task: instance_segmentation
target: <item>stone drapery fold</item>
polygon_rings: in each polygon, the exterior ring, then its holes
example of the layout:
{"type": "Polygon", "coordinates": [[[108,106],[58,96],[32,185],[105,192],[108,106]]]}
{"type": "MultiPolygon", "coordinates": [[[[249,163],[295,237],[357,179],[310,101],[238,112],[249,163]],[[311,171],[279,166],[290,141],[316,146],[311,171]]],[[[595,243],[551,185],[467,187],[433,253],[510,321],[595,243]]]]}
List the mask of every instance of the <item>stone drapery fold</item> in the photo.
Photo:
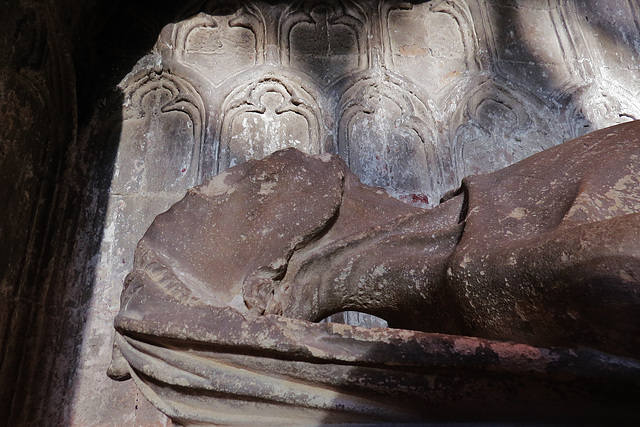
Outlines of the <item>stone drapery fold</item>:
{"type": "Polygon", "coordinates": [[[392,199],[380,190],[362,185],[336,155],[308,156],[291,149],[239,166],[190,191],[183,200],[158,217],[139,244],[133,270],[128,277],[116,323],[118,348],[127,363],[113,364],[113,376],[132,375],[147,398],[174,420],[185,425],[203,423],[237,425],[306,425],[359,422],[628,420],[638,415],[634,400],[640,385],[640,123],[632,122],[590,134],[553,148],[497,172],[464,179],[461,189],[433,210],[423,210],[392,199]],[[358,310],[384,317],[392,328],[367,328],[314,322],[340,310],[358,310]]]}

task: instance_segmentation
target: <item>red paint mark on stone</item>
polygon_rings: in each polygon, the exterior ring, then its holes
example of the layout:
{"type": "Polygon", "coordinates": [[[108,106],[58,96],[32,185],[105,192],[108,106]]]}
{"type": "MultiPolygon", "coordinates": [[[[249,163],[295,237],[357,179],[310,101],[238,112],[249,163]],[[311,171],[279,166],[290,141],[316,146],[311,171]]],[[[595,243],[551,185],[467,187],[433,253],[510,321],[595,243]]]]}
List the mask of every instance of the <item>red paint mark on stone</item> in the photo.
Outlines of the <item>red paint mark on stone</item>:
{"type": "Polygon", "coordinates": [[[427,204],[430,202],[429,201],[427,196],[423,194],[411,194],[411,199],[413,203],[423,203],[427,204]]]}
{"type": "Polygon", "coordinates": [[[425,205],[429,205],[429,200],[427,195],[415,193],[400,195],[398,198],[405,203],[416,206],[420,207],[424,207],[425,205]]]}

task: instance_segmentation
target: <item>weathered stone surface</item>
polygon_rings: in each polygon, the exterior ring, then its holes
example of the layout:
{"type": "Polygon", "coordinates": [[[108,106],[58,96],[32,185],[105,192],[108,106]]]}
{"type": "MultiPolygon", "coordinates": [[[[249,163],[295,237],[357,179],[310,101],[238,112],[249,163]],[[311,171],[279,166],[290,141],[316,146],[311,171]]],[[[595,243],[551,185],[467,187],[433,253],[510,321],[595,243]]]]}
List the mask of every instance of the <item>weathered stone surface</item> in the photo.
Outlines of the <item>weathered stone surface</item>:
{"type": "Polygon", "coordinates": [[[191,191],[168,211],[158,216],[138,245],[133,271],[127,276],[120,313],[116,319],[117,344],[126,362],[116,361],[111,374],[122,379],[131,374],[147,398],[171,418],[184,425],[219,424],[309,425],[354,422],[496,421],[621,422],[636,418],[640,376],[640,121],[600,130],[550,149],[494,173],[465,178],[460,189],[432,211],[410,206],[360,182],[339,157],[326,154],[312,157],[290,148],[230,169],[191,191]],[[387,320],[391,328],[364,329],[357,326],[313,323],[345,309],[369,313],[387,320]]]}
{"type": "Polygon", "coordinates": [[[1,296],[0,418],[12,425],[126,425],[170,423],[128,383],[116,384],[104,376],[111,354],[112,321],[118,310],[122,280],[133,264],[134,247],[155,216],[183,196],[186,190],[234,164],[293,145],[308,153],[339,152],[364,182],[381,186],[399,199],[430,207],[465,176],[499,169],[541,150],[584,133],[638,117],[640,84],[638,0],[557,1],[553,0],[503,1],[458,0],[413,2],[377,1],[211,1],[13,0],[4,4],[0,16],[0,182],[0,290],[1,296]]]}

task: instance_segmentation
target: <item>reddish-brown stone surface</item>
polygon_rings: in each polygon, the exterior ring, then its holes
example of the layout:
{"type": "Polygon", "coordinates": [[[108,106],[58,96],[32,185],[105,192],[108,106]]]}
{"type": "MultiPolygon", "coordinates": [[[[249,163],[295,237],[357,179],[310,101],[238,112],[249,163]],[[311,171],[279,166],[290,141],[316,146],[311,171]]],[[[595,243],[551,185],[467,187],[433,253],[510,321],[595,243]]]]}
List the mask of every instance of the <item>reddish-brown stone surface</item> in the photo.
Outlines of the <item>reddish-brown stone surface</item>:
{"type": "Polygon", "coordinates": [[[548,150],[499,171],[465,179],[460,190],[431,211],[409,206],[359,182],[336,155],[309,156],[290,149],[238,166],[193,189],[167,212],[158,216],[138,246],[134,267],[126,282],[121,311],[116,320],[117,344],[125,361],[116,359],[111,374],[123,378],[132,375],[147,398],[170,417],[183,424],[212,423],[279,425],[313,425],[319,423],[465,421],[627,421],[637,416],[637,394],[640,390],[640,194],[640,123],[633,122],[595,132],[548,150]],[[391,327],[366,329],[357,326],[315,323],[327,315],[344,310],[360,310],[386,319],[391,327]]]}

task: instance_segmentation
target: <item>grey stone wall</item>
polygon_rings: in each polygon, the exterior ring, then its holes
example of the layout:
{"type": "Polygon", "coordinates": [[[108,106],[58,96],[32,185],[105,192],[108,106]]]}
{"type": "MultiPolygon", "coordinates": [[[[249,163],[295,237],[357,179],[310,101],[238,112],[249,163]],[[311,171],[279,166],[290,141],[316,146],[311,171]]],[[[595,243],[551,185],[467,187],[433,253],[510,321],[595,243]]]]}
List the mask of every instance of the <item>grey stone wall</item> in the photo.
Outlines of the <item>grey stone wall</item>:
{"type": "Polygon", "coordinates": [[[169,422],[146,403],[131,383],[115,383],[104,376],[111,354],[112,322],[117,311],[122,280],[131,266],[134,246],[154,217],[182,197],[186,189],[235,164],[293,145],[310,153],[338,152],[365,183],[381,186],[404,201],[431,207],[466,175],[492,171],[583,133],[639,117],[640,111],[640,2],[633,0],[568,0],[328,1],[266,2],[253,1],[123,2],[23,1],[13,2],[0,22],[0,50],[6,60],[0,72],[2,207],[0,211],[2,295],[1,417],[14,424],[120,425],[155,425],[169,422]]]}

